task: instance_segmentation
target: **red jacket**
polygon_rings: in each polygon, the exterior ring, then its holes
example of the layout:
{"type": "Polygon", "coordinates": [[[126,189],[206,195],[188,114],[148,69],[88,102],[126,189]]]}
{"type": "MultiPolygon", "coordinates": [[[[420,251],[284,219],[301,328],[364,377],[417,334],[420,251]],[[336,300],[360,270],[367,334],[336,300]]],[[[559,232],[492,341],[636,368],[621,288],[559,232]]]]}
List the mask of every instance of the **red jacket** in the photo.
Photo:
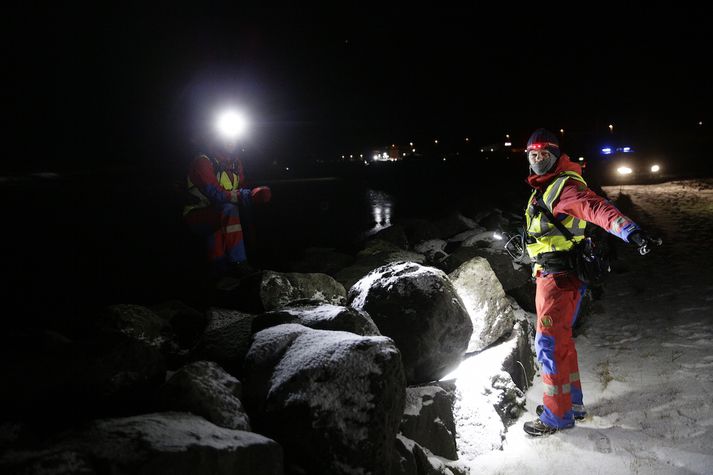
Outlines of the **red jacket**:
{"type": "MultiPolygon", "coordinates": [[[[592,191],[585,184],[573,179],[566,181],[560,194],[553,204],[553,215],[557,216],[563,214],[570,215],[597,225],[627,242],[630,234],[639,228],[634,222],[624,215],[612,204],[592,191]]],[[[577,164],[572,162],[566,154],[562,154],[556,164],[555,169],[544,175],[531,174],[527,180],[530,186],[543,192],[551,182],[561,173],[565,171],[572,171],[581,175],[583,169],[577,164]]]]}

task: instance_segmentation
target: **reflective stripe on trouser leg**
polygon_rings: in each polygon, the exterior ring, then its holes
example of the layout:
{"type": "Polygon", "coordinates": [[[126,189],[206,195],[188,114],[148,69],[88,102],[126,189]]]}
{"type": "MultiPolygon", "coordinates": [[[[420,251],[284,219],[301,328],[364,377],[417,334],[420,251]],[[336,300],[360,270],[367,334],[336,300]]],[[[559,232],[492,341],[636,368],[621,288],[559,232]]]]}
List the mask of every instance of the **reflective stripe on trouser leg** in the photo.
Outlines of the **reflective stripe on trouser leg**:
{"type": "Polygon", "coordinates": [[[546,391],[543,397],[544,410],[540,417],[545,424],[559,428],[571,426],[574,422],[572,403],[570,375],[576,371],[576,353],[571,333],[572,318],[580,299],[579,282],[575,277],[568,275],[547,275],[537,277],[537,292],[536,297],[537,317],[536,342],[538,361],[540,362],[542,378],[546,391]],[[573,362],[574,368],[570,367],[573,362]]]}

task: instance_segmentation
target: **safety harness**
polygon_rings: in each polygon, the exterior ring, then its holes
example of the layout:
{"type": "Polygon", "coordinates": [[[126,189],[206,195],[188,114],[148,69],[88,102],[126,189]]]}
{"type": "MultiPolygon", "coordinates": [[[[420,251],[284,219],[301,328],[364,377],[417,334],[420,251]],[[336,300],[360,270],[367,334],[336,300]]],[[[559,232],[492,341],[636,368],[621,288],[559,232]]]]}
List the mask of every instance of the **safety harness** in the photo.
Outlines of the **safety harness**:
{"type": "Polygon", "coordinates": [[[534,190],[528,202],[528,206],[526,210],[526,245],[529,256],[536,262],[533,272],[543,269],[547,272],[558,272],[573,270],[572,260],[569,252],[575,244],[584,239],[586,221],[567,215],[562,219],[556,218],[552,213],[552,208],[568,179],[574,179],[586,185],[581,175],[571,171],[566,171],[559,175],[546,189],[544,193],[534,190]]]}

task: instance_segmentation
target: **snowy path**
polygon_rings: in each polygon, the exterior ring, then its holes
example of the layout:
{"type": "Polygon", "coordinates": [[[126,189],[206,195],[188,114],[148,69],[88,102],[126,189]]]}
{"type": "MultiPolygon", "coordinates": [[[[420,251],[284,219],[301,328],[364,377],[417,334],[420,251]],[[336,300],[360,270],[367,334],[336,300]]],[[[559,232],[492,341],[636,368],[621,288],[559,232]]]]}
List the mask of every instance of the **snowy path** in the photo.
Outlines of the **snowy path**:
{"type": "MultiPolygon", "coordinates": [[[[665,245],[643,258],[622,245],[618,250],[620,259],[617,271],[607,283],[604,297],[595,303],[594,312],[576,340],[586,403],[590,416],[574,428],[543,438],[529,438],[521,429],[522,423],[534,417],[534,409],[541,399],[542,388],[539,376],[527,394],[528,412],[507,433],[504,450],[481,455],[471,464],[472,473],[505,474],[580,473],[585,474],[713,474],[713,179],[640,186],[623,186],[620,191],[631,197],[632,209],[622,205],[622,209],[645,229],[661,234],[665,245]]],[[[611,199],[617,199],[620,187],[605,187],[611,199]]]]}

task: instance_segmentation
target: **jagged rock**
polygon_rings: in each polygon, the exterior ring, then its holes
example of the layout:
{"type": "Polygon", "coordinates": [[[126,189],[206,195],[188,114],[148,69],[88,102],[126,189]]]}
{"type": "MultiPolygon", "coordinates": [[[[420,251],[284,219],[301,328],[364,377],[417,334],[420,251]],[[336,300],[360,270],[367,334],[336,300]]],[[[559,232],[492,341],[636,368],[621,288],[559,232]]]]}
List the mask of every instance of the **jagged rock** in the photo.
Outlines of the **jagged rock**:
{"type": "Polygon", "coordinates": [[[124,418],[97,420],[81,430],[66,434],[59,440],[45,448],[34,451],[13,451],[4,454],[0,460],[0,468],[4,473],[23,474],[50,473],[55,475],[66,474],[143,473],[174,475],[204,473],[216,474],[257,473],[268,475],[283,475],[282,450],[276,442],[258,434],[219,427],[198,416],[185,413],[156,413],[124,418]]]}
{"type": "Polygon", "coordinates": [[[353,307],[367,311],[383,335],[393,338],[400,351],[409,384],[418,384],[439,379],[457,366],[466,350],[472,331],[472,324],[463,303],[446,275],[440,270],[410,262],[396,262],[376,269],[354,285],[349,292],[349,302],[353,307]]]}
{"type": "Polygon", "coordinates": [[[166,410],[179,411],[187,411],[200,416],[219,426],[231,429],[250,431],[249,420],[240,400],[241,394],[241,383],[213,362],[201,361],[192,363],[180,369],[170,377],[161,390],[161,399],[166,410]]]}
{"type": "Polygon", "coordinates": [[[253,334],[268,327],[290,323],[297,323],[311,328],[325,330],[346,331],[365,336],[373,335],[377,336],[381,335],[378,329],[371,318],[366,312],[349,307],[339,306],[328,304],[307,304],[298,306],[292,306],[259,315],[253,322],[252,327],[253,334]]]}
{"type": "Polygon", "coordinates": [[[245,402],[254,428],[276,440],[284,447],[288,464],[298,473],[339,475],[357,473],[388,474],[393,457],[394,441],[403,410],[405,382],[399,353],[391,339],[379,336],[365,337],[346,332],[315,330],[294,323],[265,329],[255,334],[254,341],[246,358],[245,402]]]}
{"type": "Polygon", "coordinates": [[[400,427],[400,434],[416,442],[438,456],[453,460],[458,458],[456,449],[455,426],[453,411],[454,395],[438,386],[406,387],[406,404],[400,427]]]}
{"type": "Polygon", "coordinates": [[[477,351],[487,347],[512,330],[514,322],[513,310],[498,279],[486,259],[477,256],[463,264],[449,275],[451,281],[462,301],[470,317],[473,327],[473,332],[469,342],[467,352],[477,351]]]}
{"type": "Polygon", "coordinates": [[[204,332],[191,355],[192,361],[204,360],[215,361],[232,375],[240,375],[244,358],[249,348],[252,336],[252,323],[255,315],[229,309],[212,308],[207,311],[208,324],[204,332]]]}
{"type": "Polygon", "coordinates": [[[394,461],[392,463],[391,475],[418,475],[415,458],[413,451],[412,441],[400,434],[397,434],[395,441],[394,461]]]}
{"type": "Polygon", "coordinates": [[[435,455],[426,448],[423,447],[416,442],[399,434],[397,437],[397,443],[400,444],[400,451],[404,452],[403,459],[408,462],[403,466],[406,470],[411,469],[410,461],[412,456],[415,467],[415,472],[393,472],[399,475],[404,475],[413,473],[419,475],[467,475],[471,472],[467,466],[460,462],[455,460],[451,460],[435,455]]]}

